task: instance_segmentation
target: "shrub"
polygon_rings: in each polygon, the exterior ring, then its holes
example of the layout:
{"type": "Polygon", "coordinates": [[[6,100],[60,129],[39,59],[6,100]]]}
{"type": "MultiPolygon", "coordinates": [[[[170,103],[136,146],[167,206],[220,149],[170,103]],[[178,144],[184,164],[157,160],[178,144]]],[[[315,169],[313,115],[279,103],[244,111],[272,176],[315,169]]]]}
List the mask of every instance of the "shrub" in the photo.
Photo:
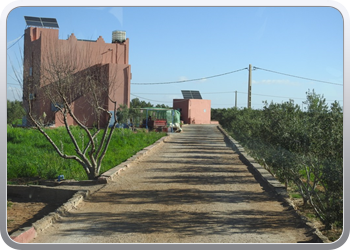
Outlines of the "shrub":
{"type": "Polygon", "coordinates": [[[342,110],[338,102],[332,103],[330,109],[326,104],[325,98],[309,90],[307,94],[307,111],[303,112],[292,100],[279,104],[265,102],[264,110],[238,109],[212,109],[212,118],[219,121],[222,126],[237,140],[263,165],[277,176],[279,180],[287,184],[291,181],[296,185],[305,202],[309,202],[313,207],[317,215],[329,229],[333,224],[342,225],[343,185],[343,116],[342,110]]]}

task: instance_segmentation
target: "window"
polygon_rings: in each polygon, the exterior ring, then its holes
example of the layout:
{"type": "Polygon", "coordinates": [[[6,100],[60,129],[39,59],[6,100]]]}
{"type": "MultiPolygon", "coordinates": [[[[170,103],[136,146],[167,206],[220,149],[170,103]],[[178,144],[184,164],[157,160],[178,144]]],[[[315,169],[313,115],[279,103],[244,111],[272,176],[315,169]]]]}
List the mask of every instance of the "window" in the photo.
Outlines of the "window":
{"type": "Polygon", "coordinates": [[[63,104],[56,104],[58,103],[55,104],[51,103],[51,111],[55,112],[59,110],[59,108],[57,107],[63,108],[63,104]]]}
{"type": "Polygon", "coordinates": [[[36,94],[30,93],[29,96],[29,100],[34,100],[36,98],[36,94]]]}

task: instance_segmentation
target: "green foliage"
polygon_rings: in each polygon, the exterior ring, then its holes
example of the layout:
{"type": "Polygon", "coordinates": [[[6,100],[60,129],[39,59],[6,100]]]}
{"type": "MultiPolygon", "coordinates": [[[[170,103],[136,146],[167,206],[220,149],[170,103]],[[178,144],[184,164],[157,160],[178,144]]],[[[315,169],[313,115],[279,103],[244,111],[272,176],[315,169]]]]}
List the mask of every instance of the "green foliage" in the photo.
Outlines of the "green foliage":
{"type": "Polygon", "coordinates": [[[117,111],[117,115],[118,123],[127,123],[127,119],[129,118],[130,113],[130,109],[126,107],[128,106],[123,104],[122,106],[121,104],[117,111]]]}
{"type": "Polygon", "coordinates": [[[159,108],[170,108],[170,106],[163,104],[158,104],[154,107],[159,108]]]}
{"type": "MultiPolygon", "coordinates": [[[[130,103],[130,107],[131,109],[134,108],[139,108],[154,107],[151,103],[150,102],[140,101],[139,98],[136,98],[132,99],[130,103]]],[[[155,107],[158,108],[171,108],[167,105],[163,104],[157,104],[155,107]]]]}
{"type": "Polygon", "coordinates": [[[131,100],[130,104],[130,108],[138,108],[153,107],[153,106],[150,102],[146,103],[145,101],[141,101],[137,98],[135,98],[131,100]]]}
{"type": "MultiPolygon", "coordinates": [[[[154,107],[150,102],[141,101],[137,98],[135,98],[131,100],[130,105],[130,109],[129,107],[128,109],[126,105],[120,105],[117,112],[118,120],[118,122],[123,123],[127,123],[129,118],[131,123],[138,126],[138,125],[142,123],[142,119],[147,119],[147,117],[145,117],[146,113],[141,113],[140,108],[145,108],[154,107]]],[[[167,105],[163,104],[157,104],[155,107],[158,108],[171,108],[167,105]]]]}
{"type": "MultiPolygon", "coordinates": [[[[7,176],[8,180],[23,177],[39,177],[45,179],[55,179],[59,175],[64,175],[66,179],[86,180],[87,176],[80,164],[73,160],[65,160],[59,156],[50,143],[40,133],[37,129],[15,128],[8,126],[7,129],[7,176]]],[[[165,135],[165,133],[157,133],[153,132],[147,133],[143,131],[135,133],[127,129],[116,129],[114,133],[100,171],[104,172],[124,161],[145,147],[153,143],[165,135]]],[[[64,127],[60,127],[53,129],[46,129],[46,131],[55,143],[68,154],[74,154],[75,148],[66,132],[64,127]]],[[[78,144],[82,145],[87,143],[86,138],[78,136],[83,132],[77,127],[71,127],[73,134],[80,138],[78,144]]]]}
{"type": "Polygon", "coordinates": [[[20,101],[14,100],[16,101],[11,101],[7,100],[7,124],[20,125],[22,124],[22,118],[25,114],[25,110],[24,110],[22,102],[20,101]]]}
{"type": "Polygon", "coordinates": [[[305,202],[310,202],[319,218],[329,227],[334,224],[340,225],[342,221],[343,173],[343,116],[342,109],[338,102],[333,102],[329,108],[324,97],[308,90],[306,100],[307,107],[305,113],[292,100],[279,104],[265,102],[263,110],[240,109],[212,109],[212,119],[218,120],[223,127],[250,152],[250,154],[269,170],[275,174],[279,180],[286,183],[293,182],[297,187],[305,202]]]}
{"type": "Polygon", "coordinates": [[[13,205],[14,204],[10,201],[7,201],[7,208],[11,208],[13,205]]]}

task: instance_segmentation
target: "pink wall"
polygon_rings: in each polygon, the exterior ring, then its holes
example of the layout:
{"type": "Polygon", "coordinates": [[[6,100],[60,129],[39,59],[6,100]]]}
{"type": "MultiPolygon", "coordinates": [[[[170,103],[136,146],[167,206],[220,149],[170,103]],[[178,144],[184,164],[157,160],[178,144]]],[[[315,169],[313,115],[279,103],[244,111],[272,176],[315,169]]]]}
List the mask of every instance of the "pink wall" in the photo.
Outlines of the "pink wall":
{"type": "MultiPolygon", "coordinates": [[[[55,121],[57,126],[63,125],[58,116],[51,111],[51,104],[42,92],[42,87],[49,84],[51,77],[47,74],[48,70],[44,68],[52,62],[60,62],[64,65],[74,64],[77,72],[81,72],[93,66],[101,67],[101,77],[105,77],[109,84],[109,93],[112,99],[116,101],[118,105],[125,104],[129,107],[130,103],[130,92],[131,70],[129,63],[129,39],[122,43],[105,43],[104,39],[100,36],[96,41],[86,41],[78,40],[73,33],[67,40],[59,40],[59,31],[56,29],[30,27],[25,30],[24,45],[23,90],[24,100],[30,94],[36,94],[37,98],[32,101],[33,113],[37,116],[42,116],[43,112],[47,114],[46,122],[55,121]],[[37,83],[35,90],[28,90],[28,84],[31,81],[37,83]]],[[[89,97],[79,97],[72,104],[79,117],[85,117],[88,126],[92,126],[95,122],[95,118],[90,116],[91,112],[88,101],[84,99],[89,97]]],[[[110,110],[114,109],[113,104],[105,97],[105,106],[110,110]]],[[[70,117],[70,125],[75,125],[70,117]]]]}
{"type": "Polygon", "coordinates": [[[181,109],[182,120],[187,124],[210,124],[211,122],[211,101],[209,100],[197,99],[174,99],[173,102],[173,108],[176,109],[181,109]]]}

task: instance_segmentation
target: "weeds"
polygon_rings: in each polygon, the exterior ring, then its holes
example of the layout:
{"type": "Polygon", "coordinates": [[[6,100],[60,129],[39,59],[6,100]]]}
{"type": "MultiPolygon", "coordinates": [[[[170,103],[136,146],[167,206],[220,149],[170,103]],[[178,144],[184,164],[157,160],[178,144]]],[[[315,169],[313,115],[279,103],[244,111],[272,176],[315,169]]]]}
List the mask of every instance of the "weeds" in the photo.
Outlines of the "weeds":
{"type": "MultiPolygon", "coordinates": [[[[59,175],[64,175],[66,179],[85,180],[87,179],[86,173],[78,163],[72,160],[65,160],[61,158],[46,139],[36,129],[14,128],[8,125],[7,130],[7,177],[8,181],[18,178],[30,178],[37,177],[43,179],[55,179],[59,175]]],[[[123,129],[115,129],[110,145],[102,164],[101,173],[102,173],[124,161],[145,147],[152,144],[166,134],[162,133],[140,131],[134,134],[131,130],[123,129]]],[[[71,142],[69,136],[65,133],[64,128],[47,129],[47,132],[55,142],[62,142],[65,153],[74,152],[74,147],[71,142]]],[[[73,133],[78,134],[82,132],[77,128],[72,128],[73,133]]]]}

